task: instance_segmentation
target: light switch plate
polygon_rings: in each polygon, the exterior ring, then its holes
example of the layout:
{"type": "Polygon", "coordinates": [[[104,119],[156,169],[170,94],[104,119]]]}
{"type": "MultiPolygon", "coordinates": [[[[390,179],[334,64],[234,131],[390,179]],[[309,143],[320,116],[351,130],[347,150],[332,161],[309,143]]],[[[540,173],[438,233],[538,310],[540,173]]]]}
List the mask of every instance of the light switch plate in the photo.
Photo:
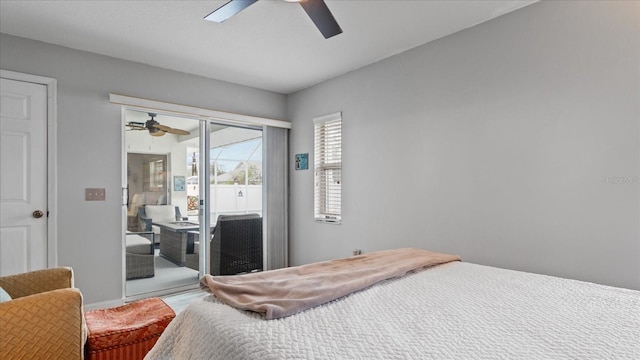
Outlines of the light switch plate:
{"type": "Polygon", "coordinates": [[[85,188],[85,200],[88,201],[105,201],[106,199],[106,189],[102,188],[85,188]]]}

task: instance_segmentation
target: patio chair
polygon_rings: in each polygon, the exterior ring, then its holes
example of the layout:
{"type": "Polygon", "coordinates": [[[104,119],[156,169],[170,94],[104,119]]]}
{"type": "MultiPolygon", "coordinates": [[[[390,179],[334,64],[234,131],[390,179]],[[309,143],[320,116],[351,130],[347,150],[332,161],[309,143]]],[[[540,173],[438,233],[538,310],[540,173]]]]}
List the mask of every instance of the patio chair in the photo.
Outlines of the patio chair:
{"type": "MultiPolygon", "coordinates": [[[[217,220],[210,244],[210,275],[229,275],[259,271],[263,270],[262,218],[257,214],[243,214],[241,215],[220,215],[217,220]]],[[[194,251],[187,255],[186,266],[198,270],[199,241],[194,244],[194,251]]]]}
{"type": "Polygon", "coordinates": [[[125,241],[126,251],[126,280],[130,280],[142,278],[155,277],[155,265],[154,242],[140,235],[150,235],[153,240],[154,233],[150,231],[149,232],[135,233],[126,233],[125,241]]]}
{"type": "Polygon", "coordinates": [[[171,222],[183,220],[187,220],[187,218],[182,216],[178,206],[170,205],[145,205],[138,208],[139,231],[144,232],[154,231],[155,244],[159,244],[161,240],[160,235],[160,227],[152,224],[155,222],[171,222]]]}

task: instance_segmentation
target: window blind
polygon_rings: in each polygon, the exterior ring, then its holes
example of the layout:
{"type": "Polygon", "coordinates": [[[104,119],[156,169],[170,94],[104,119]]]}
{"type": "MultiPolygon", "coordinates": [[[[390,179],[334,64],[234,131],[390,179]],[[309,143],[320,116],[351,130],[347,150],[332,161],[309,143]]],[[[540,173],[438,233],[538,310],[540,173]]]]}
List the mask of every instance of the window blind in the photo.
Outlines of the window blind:
{"type": "Polygon", "coordinates": [[[342,142],[341,129],[341,113],[339,112],[314,119],[314,163],[315,175],[314,214],[316,221],[335,223],[341,223],[341,172],[342,168],[341,155],[341,146],[342,142]]]}

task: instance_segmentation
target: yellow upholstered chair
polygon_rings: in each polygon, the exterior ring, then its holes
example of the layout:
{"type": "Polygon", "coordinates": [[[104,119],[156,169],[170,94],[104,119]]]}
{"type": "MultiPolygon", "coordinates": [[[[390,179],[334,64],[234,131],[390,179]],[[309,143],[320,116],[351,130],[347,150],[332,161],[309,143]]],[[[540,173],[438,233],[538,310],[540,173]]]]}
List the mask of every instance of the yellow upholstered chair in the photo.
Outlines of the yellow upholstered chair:
{"type": "Polygon", "coordinates": [[[83,359],[86,336],[86,328],[83,315],[82,296],[79,290],[73,287],[73,272],[71,268],[60,267],[29,272],[0,278],[0,286],[11,296],[11,300],[0,303],[0,359],[83,359]]]}

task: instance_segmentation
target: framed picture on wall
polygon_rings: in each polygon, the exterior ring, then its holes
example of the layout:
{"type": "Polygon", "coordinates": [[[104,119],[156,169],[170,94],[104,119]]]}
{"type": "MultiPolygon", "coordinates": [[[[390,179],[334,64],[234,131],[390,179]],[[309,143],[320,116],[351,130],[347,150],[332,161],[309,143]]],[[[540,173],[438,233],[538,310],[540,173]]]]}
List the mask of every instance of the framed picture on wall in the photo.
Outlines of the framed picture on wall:
{"type": "Polygon", "coordinates": [[[185,191],[185,176],[175,176],[173,177],[174,185],[174,191],[185,191]]]}
{"type": "Polygon", "coordinates": [[[295,157],[295,170],[307,170],[308,168],[308,153],[303,153],[301,154],[296,154],[295,157]]]}

